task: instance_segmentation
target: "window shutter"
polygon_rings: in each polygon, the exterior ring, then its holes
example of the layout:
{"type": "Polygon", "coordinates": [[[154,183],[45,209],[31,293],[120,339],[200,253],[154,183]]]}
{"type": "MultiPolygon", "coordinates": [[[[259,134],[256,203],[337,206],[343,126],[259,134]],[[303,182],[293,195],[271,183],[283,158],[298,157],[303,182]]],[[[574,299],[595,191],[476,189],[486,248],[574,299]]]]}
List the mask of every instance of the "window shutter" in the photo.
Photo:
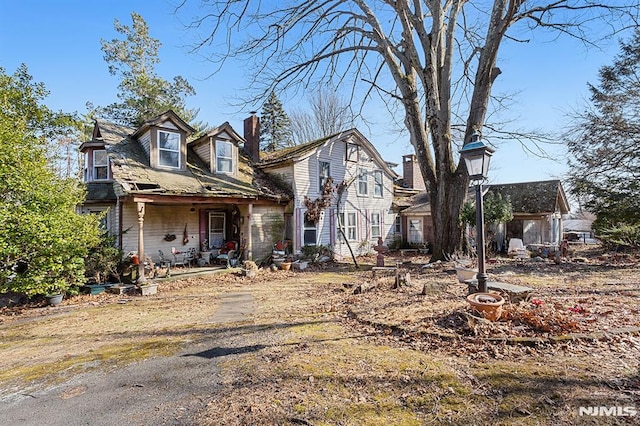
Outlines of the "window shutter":
{"type": "Polygon", "coordinates": [[[329,208],[328,210],[329,216],[330,238],[330,244],[331,246],[335,246],[336,236],[336,229],[335,212],[335,208],[329,208]]]}
{"type": "Polygon", "coordinates": [[[301,220],[301,209],[296,207],[295,212],[295,219],[294,223],[295,229],[295,245],[294,250],[299,250],[301,247],[301,234],[304,224],[301,220]]]}

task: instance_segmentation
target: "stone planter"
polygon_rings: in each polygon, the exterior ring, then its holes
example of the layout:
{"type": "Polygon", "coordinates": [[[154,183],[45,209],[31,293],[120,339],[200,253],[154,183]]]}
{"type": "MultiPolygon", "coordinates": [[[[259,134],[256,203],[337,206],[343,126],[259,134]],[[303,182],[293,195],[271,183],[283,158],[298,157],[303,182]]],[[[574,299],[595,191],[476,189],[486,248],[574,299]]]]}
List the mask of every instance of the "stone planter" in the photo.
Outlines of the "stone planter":
{"type": "Polygon", "coordinates": [[[46,297],[50,306],[56,306],[60,305],[63,299],[63,294],[56,294],[52,295],[46,295],[46,297]]]}
{"type": "Polygon", "coordinates": [[[131,294],[135,292],[136,286],[134,285],[125,285],[119,284],[108,288],[107,291],[112,293],[119,294],[131,294]]]}
{"type": "Polygon", "coordinates": [[[297,261],[292,263],[291,267],[294,269],[302,271],[306,269],[308,265],[308,262],[306,261],[297,261]]]}
{"type": "Polygon", "coordinates": [[[492,321],[496,321],[501,317],[502,307],[505,301],[500,295],[493,293],[475,293],[467,296],[465,300],[470,304],[471,308],[480,314],[486,319],[492,321]]]}
{"type": "Polygon", "coordinates": [[[142,295],[145,296],[157,294],[157,290],[158,286],[157,284],[146,284],[148,285],[143,285],[139,287],[142,295]]]}

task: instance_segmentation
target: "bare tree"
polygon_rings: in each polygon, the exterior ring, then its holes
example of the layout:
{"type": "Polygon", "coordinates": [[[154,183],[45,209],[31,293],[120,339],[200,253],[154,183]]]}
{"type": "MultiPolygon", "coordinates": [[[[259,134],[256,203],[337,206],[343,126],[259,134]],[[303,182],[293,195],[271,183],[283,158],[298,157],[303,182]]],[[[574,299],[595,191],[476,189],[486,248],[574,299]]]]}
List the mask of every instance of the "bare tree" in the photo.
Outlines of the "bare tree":
{"type": "Polygon", "coordinates": [[[638,0],[607,2],[588,0],[369,0],[334,0],[273,2],[221,0],[202,2],[201,17],[192,25],[206,32],[198,49],[214,48],[211,59],[220,61],[220,66],[230,57],[240,57],[249,62],[253,85],[263,96],[274,88],[313,90],[328,85],[347,89],[352,105],[362,105],[376,95],[386,102],[390,111],[399,104],[410,139],[429,190],[434,232],[434,259],[442,258],[459,246],[463,234],[457,220],[470,182],[465,167],[455,155],[460,142],[468,142],[473,131],[484,131],[494,82],[501,72],[496,63],[500,46],[505,42],[525,41],[532,32],[550,31],[591,44],[590,40],[603,39],[603,28],[614,34],[625,24],[634,24],[639,10],[638,0]],[[227,50],[221,49],[220,42],[226,43],[227,50]]]}
{"type": "Polygon", "coordinates": [[[329,136],[354,127],[355,119],[348,103],[333,89],[323,88],[309,98],[310,110],[306,110],[299,108],[293,109],[290,113],[292,134],[295,143],[299,144],[329,136]]]}

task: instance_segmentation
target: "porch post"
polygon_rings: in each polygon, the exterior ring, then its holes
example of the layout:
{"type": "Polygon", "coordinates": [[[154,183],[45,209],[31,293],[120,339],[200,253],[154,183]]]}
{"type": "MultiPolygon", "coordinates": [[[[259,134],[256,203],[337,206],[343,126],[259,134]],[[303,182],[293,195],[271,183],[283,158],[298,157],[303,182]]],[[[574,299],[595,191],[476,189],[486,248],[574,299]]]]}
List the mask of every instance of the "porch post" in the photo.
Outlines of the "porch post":
{"type": "Polygon", "coordinates": [[[252,219],[253,205],[251,202],[248,206],[247,225],[247,239],[246,237],[247,243],[247,260],[253,260],[252,245],[252,219]]]}
{"type": "Polygon", "coordinates": [[[144,240],[143,236],[145,208],[145,202],[137,202],[138,222],[138,257],[139,261],[138,270],[138,283],[144,283],[146,280],[144,268],[144,240]]]}

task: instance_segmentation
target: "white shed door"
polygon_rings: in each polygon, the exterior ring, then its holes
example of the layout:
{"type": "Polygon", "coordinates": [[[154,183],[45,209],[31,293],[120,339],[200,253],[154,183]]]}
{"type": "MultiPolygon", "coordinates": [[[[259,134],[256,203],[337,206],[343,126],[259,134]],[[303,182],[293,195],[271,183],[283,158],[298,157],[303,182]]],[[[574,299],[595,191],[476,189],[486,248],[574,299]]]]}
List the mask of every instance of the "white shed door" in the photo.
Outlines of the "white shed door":
{"type": "Polygon", "coordinates": [[[408,220],[408,242],[412,244],[423,244],[423,234],[422,219],[410,218],[408,220]]]}

